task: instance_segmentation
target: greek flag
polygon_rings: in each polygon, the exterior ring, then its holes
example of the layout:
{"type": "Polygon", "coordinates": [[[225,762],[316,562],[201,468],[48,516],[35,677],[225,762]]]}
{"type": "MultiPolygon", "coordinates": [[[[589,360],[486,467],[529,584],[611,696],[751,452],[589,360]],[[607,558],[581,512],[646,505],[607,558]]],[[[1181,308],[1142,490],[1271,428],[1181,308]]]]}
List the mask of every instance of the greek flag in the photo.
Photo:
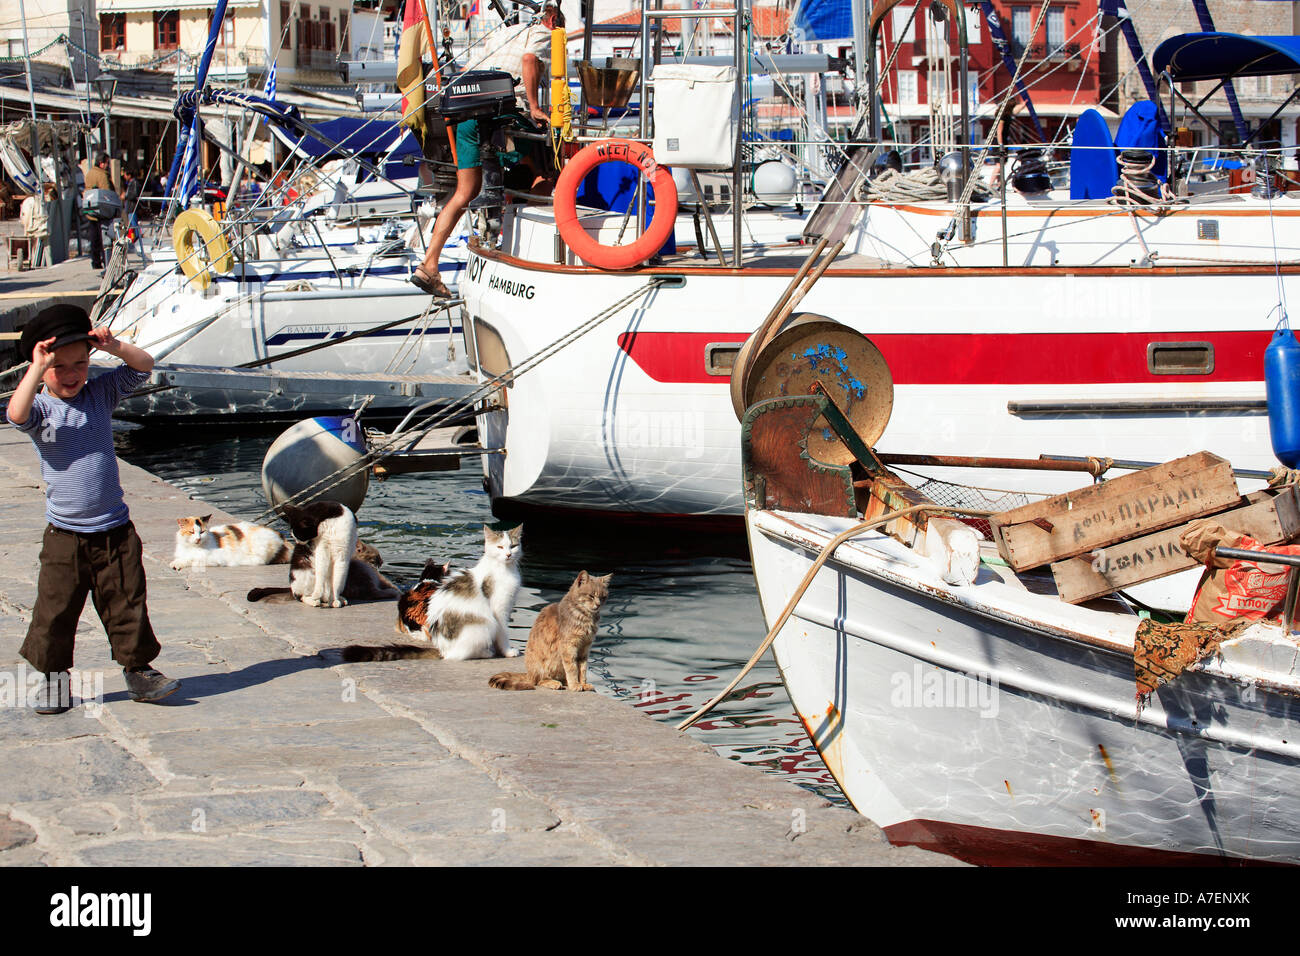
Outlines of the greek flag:
{"type": "MultiPolygon", "coordinates": [[[[276,59],[272,57],[270,68],[268,72],[264,89],[265,95],[268,100],[274,102],[276,94],[276,59]]],[[[263,115],[262,120],[264,125],[269,124],[270,120],[268,116],[263,115]]]]}
{"type": "Polygon", "coordinates": [[[185,145],[180,175],[176,191],[179,204],[182,209],[188,208],[189,202],[199,191],[198,173],[199,157],[199,149],[201,134],[197,112],[185,145]]]}

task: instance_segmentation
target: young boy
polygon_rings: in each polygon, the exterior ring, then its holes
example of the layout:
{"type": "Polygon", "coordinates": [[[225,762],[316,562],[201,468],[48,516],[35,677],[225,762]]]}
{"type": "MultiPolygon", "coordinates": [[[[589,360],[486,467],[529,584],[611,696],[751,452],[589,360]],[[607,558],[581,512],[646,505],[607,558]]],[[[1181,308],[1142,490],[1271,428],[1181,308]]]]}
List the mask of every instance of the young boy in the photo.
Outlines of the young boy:
{"type": "Polygon", "coordinates": [[[8,403],[7,420],[32,438],[41,459],[42,476],[47,485],[47,527],[43,539],[37,598],[21,655],[45,676],[35,711],[45,715],[70,710],[70,680],[75,632],[88,593],[91,597],[134,701],[157,702],[180,687],[149,666],[161,650],[148,619],[142,549],[123,498],[111,429],[111,412],[121,398],[145,382],[154,359],[144,350],[116,339],[105,326],[92,330],[87,312],[74,306],[60,305],[44,310],[24,328],[19,345],[31,365],[8,403]],[[91,345],[122,360],[124,364],[88,383],[91,345]]]}

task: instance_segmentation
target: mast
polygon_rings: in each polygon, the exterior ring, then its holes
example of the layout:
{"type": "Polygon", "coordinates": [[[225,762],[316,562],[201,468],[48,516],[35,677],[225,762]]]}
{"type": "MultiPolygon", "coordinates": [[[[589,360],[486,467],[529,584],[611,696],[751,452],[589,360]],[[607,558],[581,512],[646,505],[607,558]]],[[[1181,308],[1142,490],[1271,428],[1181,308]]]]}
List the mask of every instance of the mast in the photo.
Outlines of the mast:
{"type": "Polygon", "coordinates": [[[191,149],[198,149],[200,144],[191,140],[198,137],[198,118],[199,110],[198,95],[203,89],[215,47],[224,19],[227,0],[217,0],[204,50],[196,74],[194,89],[193,106],[183,106],[178,117],[178,135],[177,150],[170,168],[164,194],[168,199],[168,206],[164,219],[170,216],[174,205],[177,201],[173,193],[183,157],[191,149]]]}
{"type": "MultiPolygon", "coordinates": [[[[36,182],[35,194],[41,197],[41,185],[43,181],[43,176],[37,127],[37,118],[32,77],[30,52],[24,0],[19,0],[19,10],[22,23],[23,50],[24,56],[26,81],[29,97],[32,125],[32,157],[36,182]]],[[[43,198],[38,198],[39,202],[44,202],[43,198]]]]}

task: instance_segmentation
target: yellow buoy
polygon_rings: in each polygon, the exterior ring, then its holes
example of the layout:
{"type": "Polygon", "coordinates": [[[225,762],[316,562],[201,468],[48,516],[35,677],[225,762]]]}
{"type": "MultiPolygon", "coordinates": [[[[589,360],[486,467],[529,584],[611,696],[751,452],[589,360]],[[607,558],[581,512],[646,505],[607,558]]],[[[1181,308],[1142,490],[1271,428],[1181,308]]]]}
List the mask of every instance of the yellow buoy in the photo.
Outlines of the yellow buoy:
{"type": "Polygon", "coordinates": [[[233,268],[233,256],[219,225],[211,215],[200,209],[189,209],[177,215],[173,230],[173,242],[180,267],[200,291],[206,290],[212,280],[213,274],[226,274],[233,268]]]}

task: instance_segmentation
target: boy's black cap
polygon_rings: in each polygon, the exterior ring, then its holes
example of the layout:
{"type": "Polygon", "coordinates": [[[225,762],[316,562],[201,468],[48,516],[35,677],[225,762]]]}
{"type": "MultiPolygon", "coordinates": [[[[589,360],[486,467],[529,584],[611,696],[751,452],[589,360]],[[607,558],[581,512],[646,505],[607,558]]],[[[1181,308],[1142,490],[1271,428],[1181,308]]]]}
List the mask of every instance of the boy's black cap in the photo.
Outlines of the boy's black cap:
{"type": "Polygon", "coordinates": [[[25,325],[20,338],[20,350],[23,357],[30,362],[33,356],[35,346],[38,342],[55,337],[51,350],[79,341],[90,340],[91,325],[88,313],[82,308],[68,304],[61,304],[45,309],[25,325]]]}

